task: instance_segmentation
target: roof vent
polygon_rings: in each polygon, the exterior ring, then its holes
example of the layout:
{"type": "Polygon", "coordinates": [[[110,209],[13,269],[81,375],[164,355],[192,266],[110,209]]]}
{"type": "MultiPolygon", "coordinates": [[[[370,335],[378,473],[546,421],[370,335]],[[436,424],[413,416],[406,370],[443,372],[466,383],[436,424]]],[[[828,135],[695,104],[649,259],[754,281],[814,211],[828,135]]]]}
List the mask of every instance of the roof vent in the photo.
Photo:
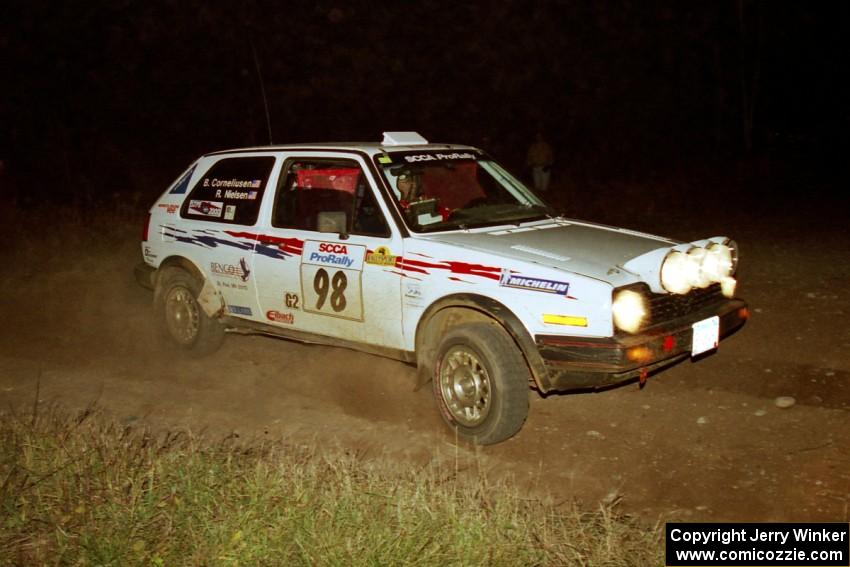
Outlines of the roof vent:
{"type": "Polygon", "coordinates": [[[388,146],[424,145],[429,143],[426,139],[416,132],[383,132],[384,137],[381,145],[388,146]]]}

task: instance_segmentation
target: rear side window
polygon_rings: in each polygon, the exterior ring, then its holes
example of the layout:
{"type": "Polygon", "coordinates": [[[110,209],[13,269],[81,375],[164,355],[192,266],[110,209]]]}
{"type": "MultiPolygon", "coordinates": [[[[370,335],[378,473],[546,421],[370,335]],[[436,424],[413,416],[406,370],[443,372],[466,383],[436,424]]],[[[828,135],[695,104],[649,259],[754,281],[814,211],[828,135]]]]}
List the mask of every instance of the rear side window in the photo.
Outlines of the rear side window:
{"type": "Polygon", "coordinates": [[[181,209],[181,217],[186,218],[231,224],[252,225],[256,223],[262,198],[276,158],[270,156],[263,157],[232,157],[219,160],[201,177],[191,190],[181,209]]]}

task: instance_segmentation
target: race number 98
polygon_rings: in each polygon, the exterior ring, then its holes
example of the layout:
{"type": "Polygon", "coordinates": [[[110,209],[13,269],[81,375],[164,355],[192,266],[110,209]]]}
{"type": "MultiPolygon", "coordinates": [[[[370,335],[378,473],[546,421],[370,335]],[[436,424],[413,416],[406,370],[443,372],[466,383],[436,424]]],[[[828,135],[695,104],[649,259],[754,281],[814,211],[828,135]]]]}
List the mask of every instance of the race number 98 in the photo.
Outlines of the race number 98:
{"type": "Polygon", "coordinates": [[[324,268],[320,268],[316,273],[313,284],[314,289],[318,296],[315,309],[319,312],[324,305],[330,292],[330,305],[334,312],[344,311],[346,307],[347,302],[344,294],[347,286],[347,277],[343,271],[339,270],[334,273],[332,278],[329,277],[328,273],[324,268]]]}
{"type": "Polygon", "coordinates": [[[362,320],[362,308],[360,282],[361,272],[357,271],[337,269],[310,265],[302,265],[302,286],[304,294],[303,308],[306,311],[352,319],[362,320]]]}

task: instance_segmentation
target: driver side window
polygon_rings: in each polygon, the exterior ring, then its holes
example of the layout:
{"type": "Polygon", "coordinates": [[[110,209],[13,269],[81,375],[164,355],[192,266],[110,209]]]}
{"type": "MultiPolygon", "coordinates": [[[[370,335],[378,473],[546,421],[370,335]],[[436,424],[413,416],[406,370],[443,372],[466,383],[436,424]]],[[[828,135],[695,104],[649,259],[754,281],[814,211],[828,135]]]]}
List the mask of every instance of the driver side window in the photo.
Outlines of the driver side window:
{"type": "Polygon", "coordinates": [[[288,161],[277,192],[273,215],[273,226],[280,228],[291,228],[311,231],[389,237],[390,232],[370,186],[359,164],[352,160],[316,159],[299,159],[288,161]]]}

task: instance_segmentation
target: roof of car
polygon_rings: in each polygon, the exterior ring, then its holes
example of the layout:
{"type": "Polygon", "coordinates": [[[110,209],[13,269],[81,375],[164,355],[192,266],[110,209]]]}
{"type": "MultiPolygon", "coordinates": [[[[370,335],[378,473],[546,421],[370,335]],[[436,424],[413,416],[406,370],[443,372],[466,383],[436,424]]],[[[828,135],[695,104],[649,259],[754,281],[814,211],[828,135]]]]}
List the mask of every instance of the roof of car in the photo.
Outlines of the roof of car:
{"type": "Polygon", "coordinates": [[[402,151],[428,151],[451,150],[478,150],[472,146],[457,144],[434,144],[410,145],[386,145],[376,142],[323,142],[319,143],[302,143],[235,148],[210,152],[207,156],[233,153],[283,151],[290,150],[331,150],[348,151],[352,150],[364,152],[371,155],[375,154],[402,151]]]}
{"type": "Polygon", "coordinates": [[[373,155],[379,153],[402,151],[428,151],[451,150],[476,150],[478,149],[467,145],[453,144],[440,144],[430,143],[423,137],[415,132],[384,132],[384,139],[380,142],[331,142],[303,143],[237,148],[212,152],[205,155],[216,155],[234,153],[297,150],[307,150],[358,151],[373,155]]]}

